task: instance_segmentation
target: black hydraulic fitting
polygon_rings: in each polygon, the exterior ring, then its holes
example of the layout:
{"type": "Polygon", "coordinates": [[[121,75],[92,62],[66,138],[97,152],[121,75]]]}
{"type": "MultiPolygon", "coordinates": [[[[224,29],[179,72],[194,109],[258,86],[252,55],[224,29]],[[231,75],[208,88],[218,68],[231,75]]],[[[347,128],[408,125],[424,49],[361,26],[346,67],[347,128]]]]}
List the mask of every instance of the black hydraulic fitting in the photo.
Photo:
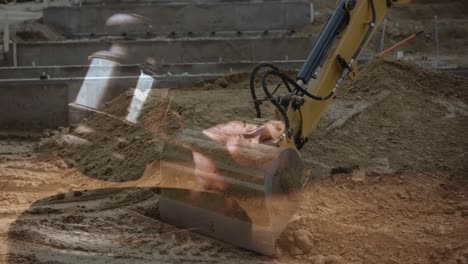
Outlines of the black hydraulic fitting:
{"type": "Polygon", "coordinates": [[[357,2],[357,0],[348,0],[347,4],[346,2],[346,7],[348,11],[352,11],[355,7],[357,2]]]}

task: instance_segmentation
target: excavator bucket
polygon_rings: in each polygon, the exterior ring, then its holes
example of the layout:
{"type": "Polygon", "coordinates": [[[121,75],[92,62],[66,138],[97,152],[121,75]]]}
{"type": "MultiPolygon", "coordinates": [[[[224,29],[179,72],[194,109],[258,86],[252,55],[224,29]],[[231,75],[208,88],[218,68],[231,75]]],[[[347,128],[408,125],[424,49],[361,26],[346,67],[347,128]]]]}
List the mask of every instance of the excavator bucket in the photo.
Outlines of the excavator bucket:
{"type": "Polygon", "coordinates": [[[266,255],[273,255],[275,251],[275,242],[289,221],[299,204],[300,192],[303,185],[303,164],[296,149],[271,146],[261,143],[261,134],[265,134],[264,126],[248,124],[244,122],[231,122],[202,131],[185,130],[166,143],[163,150],[163,157],[160,164],[161,170],[160,184],[162,188],[160,200],[160,218],[164,222],[214,238],[236,246],[266,255]],[[263,131],[259,134],[251,131],[263,131]]]}

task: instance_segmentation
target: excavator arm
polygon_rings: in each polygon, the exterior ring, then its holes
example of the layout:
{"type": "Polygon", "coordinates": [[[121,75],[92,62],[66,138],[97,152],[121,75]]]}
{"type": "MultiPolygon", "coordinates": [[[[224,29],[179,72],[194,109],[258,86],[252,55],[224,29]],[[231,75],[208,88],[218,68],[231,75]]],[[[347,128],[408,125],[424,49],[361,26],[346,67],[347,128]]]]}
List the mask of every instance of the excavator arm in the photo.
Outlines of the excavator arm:
{"type": "MultiPolygon", "coordinates": [[[[295,80],[290,79],[275,67],[267,64],[259,65],[252,73],[251,80],[254,80],[264,67],[270,70],[260,78],[266,79],[271,75],[279,76],[285,86],[291,87],[288,93],[275,97],[268,92],[268,87],[262,87],[265,92],[266,98],[277,107],[277,113],[285,121],[285,129],[280,139],[279,146],[293,145],[300,150],[309,139],[309,137],[316,127],[322,113],[326,108],[338,89],[347,77],[354,78],[358,72],[357,62],[361,53],[393,4],[397,3],[402,4],[410,1],[401,0],[397,1],[385,0],[339,0],[336,9],[325,25],[297,76],[295,80]]],[[[262,117],[260,106],[262,101],[257,98],[254,82],[251,81],[251,90],[258,118],[262,117]]]]}
{"type": "Polygon", "coordinates": [[[298,207],[304,182],[304,166],[299,152],[317,125],[321,114],[345,79],[357,75],[356,61],[390,7],[396,2],[401,3],[409,1],[383,0],[339,0],[335,11],[329,19],[296,78],[292,78],[272,64],[260,64],[253,70],[250,80],[251,91],[258,119],[251,121],[233,121],[200,131],[187,129],[177,134],[165,144],[160,165],[161,170],[159,184],[161,191],[159,208],[161,220],[237,246],[268,255],[274,254],[276,241],[298,207]],[[276,108],[276,119],[262,120],[262,103],[272,103],[276,108]],[[268,80],[273,75],[281,80],[276,87],[270,87],[268,80]],[[288,92],[277,95],[282,85],[288,92]],[[259,97],[259,91],[263,91],[264,96],[259,97]]]}

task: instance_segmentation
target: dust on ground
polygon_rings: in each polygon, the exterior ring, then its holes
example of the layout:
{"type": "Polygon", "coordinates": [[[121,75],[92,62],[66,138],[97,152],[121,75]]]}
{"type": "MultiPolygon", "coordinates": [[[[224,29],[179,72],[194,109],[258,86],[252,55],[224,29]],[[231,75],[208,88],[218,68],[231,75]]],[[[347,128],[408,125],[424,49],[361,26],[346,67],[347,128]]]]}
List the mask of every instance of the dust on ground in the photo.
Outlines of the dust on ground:
{"type": "Polygon", "coordinates": [[[304,202],[279,240],[278,253],[274,258],[263,257],[165,224],[158,220],[158,183],[151,177],[142,177],[145,165],[159,159],[163,140],[183,127],[205,128],[236,119],[249,119],[253,117],[247,82],[242,76],[235,76],[191,89],[154,91],[144,109],[144,113],[136,126],[122,121],[132,96],[131,92],[122,95],[102,110],[110,115],[95,115],[74,126],[56,131],[46,131],[39,145],[7,139],[2,141],[1,151],[0,253],[5,263],[130,263],[217,263],[221,262],[276,263],[462,263],[468,259],[468,187],[466,157],[468,142],[463,136],[468,128],[468,79],[422,69],[400,62],[376,61],[364,68],[356,81],[348,83],[333,101],[303,154],[307,167],[313,174],[304,194],[304,202]]]}

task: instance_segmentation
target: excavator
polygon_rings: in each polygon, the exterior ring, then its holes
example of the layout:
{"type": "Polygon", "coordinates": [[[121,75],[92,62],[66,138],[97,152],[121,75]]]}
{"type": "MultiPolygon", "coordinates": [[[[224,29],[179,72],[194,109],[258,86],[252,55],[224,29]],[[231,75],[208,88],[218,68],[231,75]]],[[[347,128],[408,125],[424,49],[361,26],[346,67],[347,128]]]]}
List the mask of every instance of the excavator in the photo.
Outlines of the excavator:
{"type": "Polygon", "coordinates": [[[302,190],[307,177],[300,153],[316,127],[321,115],[346,79],[355,77],[358,71],[357,62],[361,53],[392,6],[409,2],[404,0],[339,0],[335,9],[317,38],[305,62],[295,78],[286,73],[274,65],[266,63],[258,65],[252,72],[250,79],[250,90],[256,115],[256,119],[231,122],[200,131],[187,129],[175,135],[165,144],[160,165],[160,184],[162,188],[159,207],[161,220],[181,228],[193,231],[260,254],[275,255],[276,242],[300,204],[302,190]],[[262,106],[266,103],[273,104],[275,115],[266,120],[262,115],[262,106]],[[271,79],[278,80],[277,86],[271,86],[271,79]]]}
{"type": "MultiPolygon", "coordinates": [[[[157,166],[149,165],[145,173],[158,176],[158,186],[161,190],[159,200],[159,214],[161,220],[178,227],[265,255],[274,255],[279,237],[300,205],[303,190],[308,176],[300,153],[316,127],[321,115],[346,79],[355,77],[358,71],[357,61],[363,50],[392,6],[407,3],[411,0],[338,0],[336,8],[322,29],[301,69],[295,77],[272,64],[262,63],[254,68],[250,77],[250,92],[257,117],[251,120],[232,121],[203,130],[184,129],[169,138],[164,145],[161,159],[157,166]],[[274,115],[264,118],[265,104],[272,104],[274,115]]],[[[77,96],[77,105],[83,105],[82,101],[100,91],[89,93],[84,89],[83,96],[77,96]]],[[[100,56],[108,59],[110,51],[100,56]]]]}

